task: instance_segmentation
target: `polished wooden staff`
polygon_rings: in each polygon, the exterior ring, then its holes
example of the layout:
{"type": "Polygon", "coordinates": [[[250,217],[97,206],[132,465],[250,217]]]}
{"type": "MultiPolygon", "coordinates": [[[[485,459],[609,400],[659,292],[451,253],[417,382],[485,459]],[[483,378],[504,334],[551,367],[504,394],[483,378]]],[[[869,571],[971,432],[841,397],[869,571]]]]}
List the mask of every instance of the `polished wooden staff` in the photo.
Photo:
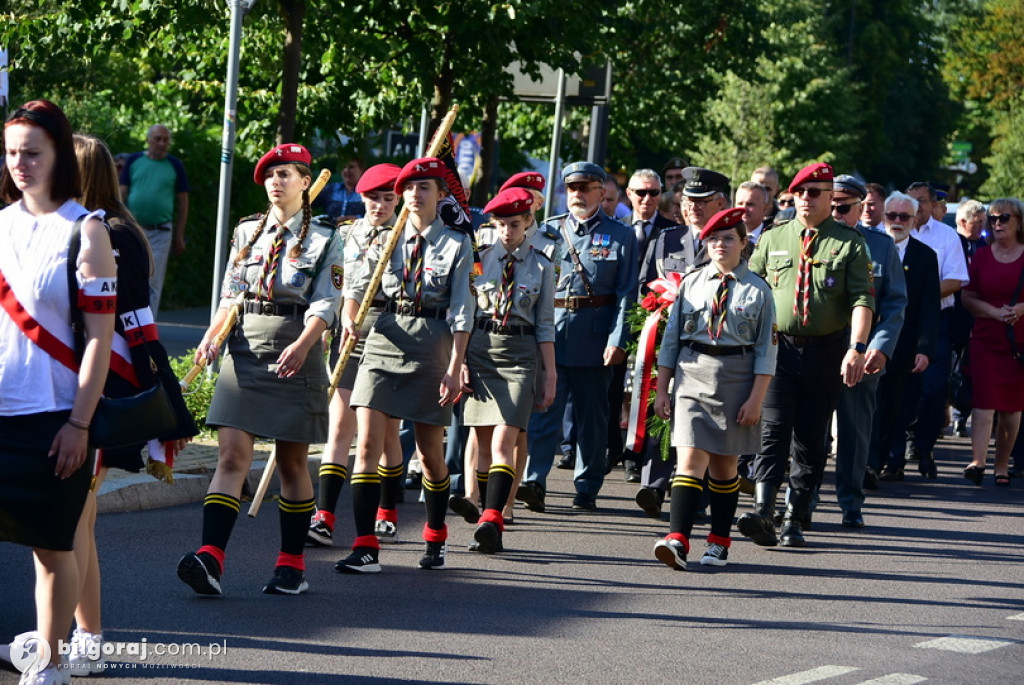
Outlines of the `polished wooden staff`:
{"type": "MultiPolygon", "coordinates": [[[[404,204],[402,209],[381,252],[380,259],[376,265],[362,302],[353,322],[355,330],[359,330],[369,311],[393,252],[401,239],[410,211],[404,204]]],[[[450,131],[459,108],[456,103],[442,120],[434,134],[424,156],[433,157],[439,154],[450,131]]],[[[332,399],[347,362],[358,341],[357,336],[348,336],[345,340],[337,363],[332,371],[328,395],[328,402],[332,399]]],[[[248,517],[255,517],[266,494],[276,464],[273,452],[263,472],[259,485],[248,510],[248,517]]]]}

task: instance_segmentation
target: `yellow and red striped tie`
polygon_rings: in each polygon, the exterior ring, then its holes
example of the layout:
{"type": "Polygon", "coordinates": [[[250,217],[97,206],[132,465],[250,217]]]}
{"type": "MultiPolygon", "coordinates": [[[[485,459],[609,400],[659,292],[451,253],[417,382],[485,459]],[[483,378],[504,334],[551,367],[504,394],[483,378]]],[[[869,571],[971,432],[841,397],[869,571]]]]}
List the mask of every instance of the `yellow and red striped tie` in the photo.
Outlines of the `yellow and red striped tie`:
{"type": "MultiPolygon", "coordinates": [[[[514,270],[515,258],[510,254],[506,254],[505,259],[506,260],[502,275],[502,281],[500,293],[501,325],[507,325],[512,306],[512,299],[514,287],[514,270]]],[[[499,312],[498,307],[495,310],[495,318],[498,318],[499,312]]]]}
{"type": "Polygon", "coordinates": [[[284,243],[284,239],[285,227],[281,226],[277,230],[269,252],[264,263],[263,273],[261,280],[261,287],[267,292],[266,299],[272,299],[273,293],[273,282],[276,276],[279,266],[280,256],[284,243]]]}
{"type": "Polygon", "coordinates": [[[809,321],[809,304],[812,286],[812,269],[813,261],[811,257],[811,249],[818,232],[816,228],[806,228],[803,233],[803,237],[796,286],[793,314],[801,319],[801,324],[807,326],[809,321]]]}
{"type": "Polygon", "coordinates": [[[715,340],[720,336],[724,326],[727,310],[726,306],[729,292],[728,287],[730,281],[736,279],[732,273],[716,273],[711,278],[720,278],[721,281],[711,302],[710,313],[708,324],[708,332],[710,339],[715,340]]]}
{"type": "Polygon", "coordinates": [[[409,283],[413,284],[413,299],[417,311],[420,307],[422,291],[423,253],[423,247],[424,239],[422,235],[416,235],[414,246],[407,259],[405,265],[405,273],[403,294],[407,293],[409,283]]]}

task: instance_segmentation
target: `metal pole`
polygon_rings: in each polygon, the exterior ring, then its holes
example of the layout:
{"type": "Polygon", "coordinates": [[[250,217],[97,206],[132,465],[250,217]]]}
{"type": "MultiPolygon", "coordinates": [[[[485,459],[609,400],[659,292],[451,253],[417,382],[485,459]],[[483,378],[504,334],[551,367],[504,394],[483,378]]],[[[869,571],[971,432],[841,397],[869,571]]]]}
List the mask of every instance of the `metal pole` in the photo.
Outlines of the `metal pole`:
{"type": "Polygon", "coordinates": [[[238,87],[239,57],[242,32],[242,19],[254,5],[257,0],[227,0],[231,21],[225,99],[225,113],[223,125],[221,159],[221,171],[218,200],[218,216],[215,241],[214,272],[211,290],[211,310],[210,319],[213,320],[219,305],[221,284],[224,276],[227,238],[229,227],[230,197],[232,181],[233,160],[236,136],[237,96],[238,87]]]}
{"type": "Polygon", "coordinates": [[[417,157],[422,158],[425,154],[428,142],[429,113],[427,107],[421,107],[421,118],[420,123],[419,138],[417,146],[417,157]]]}
{"type": "Polygon", "coordinates": [[[552,204],[554,195],[555,181],[557,177],[562,123],[565,95],[565,86],[566,82],[564,70],[560,68],[557,77],[558,81],[556,93],[554,123],[545,200],[545,220],[553,213],[552,204]]]}

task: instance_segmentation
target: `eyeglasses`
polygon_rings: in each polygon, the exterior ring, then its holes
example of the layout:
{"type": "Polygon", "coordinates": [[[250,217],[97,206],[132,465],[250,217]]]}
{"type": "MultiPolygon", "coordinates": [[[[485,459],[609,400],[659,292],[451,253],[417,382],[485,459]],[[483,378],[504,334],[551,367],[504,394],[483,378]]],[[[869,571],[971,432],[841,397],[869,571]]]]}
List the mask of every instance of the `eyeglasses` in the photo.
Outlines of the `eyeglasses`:
{"type": "Polygon", "coordinates": [[[798,196],[803,195],[810,198],[817,198],[829,189],[798,187],[792,191],[794,196],[798,196]]]}
{"type": "Polygon", "coordinates": [[[860,203],[859,201],[855,201],[849,204],[835,204],[831,205],[832,211],[837,213],[840,215],[845,215],[849,212],[851,208],[860,203]]]}
{"type": "Polygon", "coordinates": [[[989,224],[993,226],[997,224],[1005,224],[1009,223],[1011,219],[1014,215],[1007,213],[996,215],[988,215],[987,219],[989,224]]]}
{"type": "Polygon", "coordinates": [[[901,222],[907,222],[916,216],[907,213],[887,212],[884,214],[885,218],[891,222],[895,222],[898,218],[901,222]]]}
{"type": "Polygon", "coordinates": [[[794,201],[791,197],[786,199],[779,199],[777,202],[780,207],[790,207],[794,205],[794,201]]]}
{"type": "Polygon", "coordinates": [[[737,237],[732,235],[720,236],[713,235],[705,241],[710,245],[721,244],[728,247],[734,244],[738,239],[737,237]]]}
{"type": "Polygon", "coordinates": [[[631,191],[641,198],[644,198],[648,196],[654,197],[658,197],[661,193],[661,189],[643,189],[645,188],[638,189],[630,188],[631,191]]]}

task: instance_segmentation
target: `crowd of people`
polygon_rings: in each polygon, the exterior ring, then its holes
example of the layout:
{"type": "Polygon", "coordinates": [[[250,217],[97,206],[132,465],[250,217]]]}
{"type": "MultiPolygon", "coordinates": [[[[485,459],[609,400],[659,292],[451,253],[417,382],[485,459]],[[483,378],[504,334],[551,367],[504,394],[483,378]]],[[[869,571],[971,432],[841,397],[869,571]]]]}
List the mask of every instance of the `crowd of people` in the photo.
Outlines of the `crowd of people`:
{"type": "MultiPolygon", "coordinates": [[[[605,479],[620,462],[641,510],[658,520],[669,500],[669,532],[654,545],[653,556],[675,570],[686,570],[695,520],[709,508],[710,530],[699,563],[726,567],[735,529],[758,546],[805,546],[830,451],[835,453],[836,492],[844,528],[863,528],[865,491],[902,478],[911,459],[926,481],[937,477],[933,448],[948,420],[966,436],[966,406],[947,420],[947,387],[952,371],[969,374],[974,390],[969,424],[973,456],[962,477],[983,485],[991,436],[995,431],[994,485],[1006,486],[1024,402],[1024,222],[1024,205],[1016,198],[960,203],[954,228],[945,224],[940,188],[926,182],[891,191],[818,162],[799,170],[784,189],[771,167],[758,168],[743,182],[673,157],[661,171],[638,169],[624,188],[598,163],[577,161],[562,168],[568,212],[538,221],[546,179],[535,171],[511,175],[484,209],[489,223],[469,231],[443,211],[452,191],[445,161],[428,156],[400,165],[347,163],[342,182],[315,198],[312,154],[299,143],[274,146],[256,163],[252,181],[266,190],[267,205],[235,228],[218,311],[194,354],[197,365],[223,358],[207,421],[217,432],[220,457],[203,504],[199,546],[179,559],[176,575],[198,595],[222,595],[227,550],[257,438],[273,438],[280,477],[280,546],[264,593],[294,595],[306,593],[305,545],[333,545],[340,490],[350,482],[355,539],[334,569],[351,575],[381,572],[381,544],[396,540],[406,460],[414,452],[426,519],[420,569],[446,568],[449,508],[475,527],[470,551],[499,554],[518,499],[532,512],[546,513],[547,479],[554,466],[573,469],[573,510],[595,510],[605,479]],[[329,369],[351,343],[357,348],[332,398],[329,369]],[[315,491],[307,463],[312,443],[327,443],[315,491]],[[754,507],[735,520],[741,490],[753,495],[754,507]],[[638,313],[650,322],[638,336],[630,327],[638,313]],[[668,426],[662,433],[647,429],[647,416],[668,426]]],[[[93,454],[88,433],[101,392],[109,394],[119,347],[145,349],[155,368],[167,364],[152,321],[156,300],[144,283],[160,259],[151,236],[183,250],[184,206],[167,194],[150,221],[138,222],[154,173],[180,196],[188,190],[180,162],[167,164],[165,127],[150,128],[152,155],[134,155],[119,174],[126,203],[116,194],[114,159],[99,139],[73,136],[65,114],[45,100],[18,107],[5,124],[0,219],[0,341],[0,538],[31,547],[35,556],[38,625],[9,649],[65,641],[75,620],[69,665],[54,650],[22,682],[55,683],[102,668],[98,565],[92,533],[100,466],[140,470],[142,447],[93,454]],[[81,349],[75,351],[74,307],[85,312],[81,349]],[[68,251],[79,232],[81,252],[68,251]]],[[[196,431],[185,417],[173,435],[154,436],[147,449],[164,460],[196,431]]]]}

